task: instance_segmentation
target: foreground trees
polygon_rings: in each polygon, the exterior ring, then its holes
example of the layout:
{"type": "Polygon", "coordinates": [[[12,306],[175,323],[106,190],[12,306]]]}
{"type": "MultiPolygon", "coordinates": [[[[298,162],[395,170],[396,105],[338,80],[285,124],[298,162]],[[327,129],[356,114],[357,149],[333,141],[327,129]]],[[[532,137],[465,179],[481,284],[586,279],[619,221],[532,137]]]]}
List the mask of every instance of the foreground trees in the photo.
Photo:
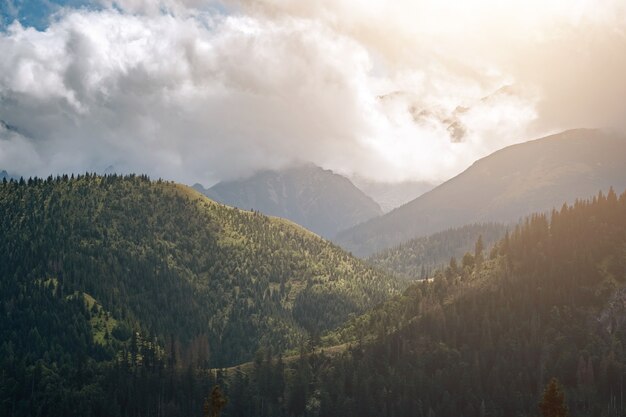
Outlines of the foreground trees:
{"type": "Polygon", "coordinates": [[[222,410],[226,405],[228,401],[219,386],[220,385],[215,385],[212,390],[209,397],[208,396],[205,400],[203,409],[204,413],[204,417],[219,417],[222,410]]]}
{"type": "MultiPolygon", "coordinates": [[[[626,414],[624,379],[626,375],[626,257],[626,193],[619,197],[611,193],[555,211],[551,216],[535,215],[513,230],[483,257],[482,266],[473,261],[480,251],[474,251],[461,266],[454,261],[443,271],[434,274],[433,281],[413,284],[404,293],[321,338],[324,344],[346,346],[345,350],[311,353],[287,362],[285,396],[299,399],[298,405],[277,416],[391,416],[481,417],[535,416],[540,410],[555,416],[570,415],[585,417],[620,417],[626,414]],[[553,375],[562,383],[562,388],[548,380],[553,375]]],[[[251,377],[248,393],[259,402],[281,401],[262,396],[251,377]]],[[[237,404],[231,404],[225,411],[237,415],[237,404]]]]}
{"type": "Polygon", "coordinates": [[[250,213],[236,212],[218,205],[207,208],[172,185],[170,192],[144,178],[79,178],[4,184],[0,186],[0,224],[4,233],[0,243],[0,416],[148,416],[171,417],[201,415],[206,395],[216,384],[230,401],[220,410],[223,417],[460,417],[535,416],[539,402],[560,415],[568,408],[577,417],[622,417],[625,413],[623,379],[626,369],[626,195],[611,193],[544,215],[533,215],[490,249],[477,244],[469,255],[432,274],[432,280],[412,284],[402,294],[344,322],[350,311],[365,311],[366,301],[382,300],[377,273],[328,243],[311,238],[305,231],[250,213]],[[311,334],[310,341],[296,340],[293,345],[276,343],[291,329],[311,334]],[[223,371],[207,370],[214,362],[223,367],[242,357],[255,360],[223,371]],[[553,375],[562,383],[562,395],[547,381],[553,375]],[[325,252],[327,261],[309,257],[315,250],[325,252]],[[290,285],[299,285],[299,296],[288,297],[290,285]],[[300,346],[299,352],[285,351],[286,346],[300,346]]]}
{"type": "Polygon", "coordinates": [[[542,399],[539,406],[543,417],[568,417],[569,415],[567,407],[565,404],[564,393],[561,386],[556,378],[552,378],[544,390],[542,399]]]}

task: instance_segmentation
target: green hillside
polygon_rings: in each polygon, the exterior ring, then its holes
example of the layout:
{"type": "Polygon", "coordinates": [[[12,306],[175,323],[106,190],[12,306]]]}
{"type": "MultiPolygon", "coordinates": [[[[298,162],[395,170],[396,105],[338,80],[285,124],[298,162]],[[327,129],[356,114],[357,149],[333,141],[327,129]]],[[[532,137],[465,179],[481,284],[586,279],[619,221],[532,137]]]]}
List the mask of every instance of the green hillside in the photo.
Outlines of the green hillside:
{"type": "Polygon", "coordinates": [[[548,216],[534,215],[504,238],[490,251],[473,254],[437,273],[432,281],[413,284],[404,293],[325,336],[324,340],[328,346],[349,343],[343,354],[328,355],[321,353],[304,354],[296,361],[267,360],[260,362],[247,378],[234,374],[227,385],[230,394],[239,399],[227,408],[228,416],[420,416],[432,417],[536,416],[543,389],[554,376],[564,385],[566,401],[572,416],[622,416],[626,412],[624,379],[626,370],[626,192],[618,198],[612,191],[587,202],[578,202],[548,216]],[[277,370],[286,376],[283,390],[263,391],[261,375],[276,375],[277,370]],[[280,410],[284,400],[287,408],[280,410]]]}
{"type": "Polygon", "coordinates": [[[292,223],[215,204],[186,187],[134,177],[78,177],[1,184],[2,255],[0,289],[0,416],[200,416],[205,395],[218,383],[229,400],[220,417],[380,416],[471,417],[537,416],[542,391],[553,376],[563,384],[567,403],[573,417],[611,417],[625,415],[623,379],[626,373],[626,194],[608,193],[546,215],[533,215],[486,251],[476,250],[434,274],[433,279],[413,284],[394,297],[394,281],[292,223]],[[217,372],[207,368],[240,362],[247,365],[217,372]],[[281,353],[295,346],[301,354],[283,359],[281,353]]]}
{"type": "Polygon", "coordinates": [[[435,269],[439,269],[448,264],[452,256],[460,260],[467,251],[473,252],[476,241],[480,238],[484,247],[488,248],[504,236],[507,230],[507,226],[499,223],[481,223],[450,229],[424,237],[413,239],[390,249],[384,250],[369,257],[368,261],[378,268],[392,272],[408,280],[417,279],[423,279],[429,276],[435,269]]]}
{"type": "Polygon", "coordinates": [[[384,300],[397,289],[394,280],[291,222],[217,204],[188,187],[135,176],[126,177],[85,175],[77,178],[65,177],[0,183],[0,223],[2,234],[0,241],[0,312],[5,315],[1,325],[2,339],[13,344],[13,350],[29,350],[32,345],[27,333],[38,333],[43,345],[32,353],[31,361],[53,353],[78,352],[92,357],[110,358],[133,332],[163,348],[174,346],[179,360],[186,364],[224,366],[252,359],[259,347],[280,351],[298,346],[302,340],[336,326],[353,314],[361,313],[384,300]],[[79,341],[51,337],[54,326],[79,341]]]}

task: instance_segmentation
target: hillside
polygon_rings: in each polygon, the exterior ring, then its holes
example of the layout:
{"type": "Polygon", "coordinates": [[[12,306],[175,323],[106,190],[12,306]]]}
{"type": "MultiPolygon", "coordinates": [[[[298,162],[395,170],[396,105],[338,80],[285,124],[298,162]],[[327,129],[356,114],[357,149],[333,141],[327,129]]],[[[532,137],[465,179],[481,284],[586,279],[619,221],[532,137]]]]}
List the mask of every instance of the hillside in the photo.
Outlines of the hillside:
{"type": "Polygon", "coordinates": [[[462,227],[450,229],[424,237],[413,239],[390,249],[384,250],[369,257],[368,262],[382,270],[388,271],[409,280],[430,277],[435,269],[440,269],[449,263],[453,256],[460,261],[466,252],[474,253],[475,244],[480,237],[484,247],[489,248],[503,237],[507,230],[507,226],[497,223],[467,225],[462,227]]]}
{"type": "Polygon", "coordinates": [[[566,401],[572,416],[606,417],[624,415],[626,404],[622,401],[626,388],[623,384],[626,358],[626,192],[619,197],[610,192],[592,200],[565,207],[551,216],[533,215],[499,242],[492,251],[469,256],[461,263],[447,267],[435,274],[433,281],[414,284],[403,293],[323,337],[326,346],[349,344],[342,354],[303,353],[299,360],[261,359],[244,379],[236,371],[225,384],[227,394],[237,399],[226,410],[225,415],[303,416],[312,414],[323,416],[439,416],[443,417],[536,416],[543,388],[553,376],[564,385],[566,401]],[[262,390],[262,375],[272,375],[283,382],[279,389],[262,390]],[[287,400],[287,412],[281,412],[282,398],[287,400]]]}
{"type": "Polygon", "coordinates": [[[479,160],[461,174],[399,208],[339,234],[335,241],[348,250],[360,256],[365,256],[415,238],[471,223],[516,221],[530,213],[547,211],[578,198],[587,198],[602,190],[606,191],[612,186],[618,189],[626,189],[626,164],[622,161],[626,151],[626,137],[597,130],[578,129],[508,147],[479,160]]]}
{"type": "Polygon", "coordinates": [[[0,183],[0,254],[0,314],[0,340],[10,343],[11,351],[28,352],[27,363],[61,361],[68,352],[101,359],[112,358],[136,332],[150,344],[151,356],[167,351],[183,364],[224,366],[252,359],[259,347],[280,351],[298,346],[304,339],[341,324],[351,314],[364,312],[397,291],[395,281],[297,225],[287,221],[223,206],[210,200],[188,187],[135,176],[128,177],[87,175],[76,178],[63,177],[0,183]],[[54,331],[69,335],[56,338],[54,331]]]}
{"type": "Polygon", "coordinates": [[[313,165],[306,165],[277,171],[263,171],[249,178],[219,183],[207,190],[197,183],[194,188],[218,202],[248,210],[252,209],[268,215],[289,219],[326,238],[332,238],[340,231],[379,215],[383,213],[377,203],[352,184],[347,178],[313,165]]]}

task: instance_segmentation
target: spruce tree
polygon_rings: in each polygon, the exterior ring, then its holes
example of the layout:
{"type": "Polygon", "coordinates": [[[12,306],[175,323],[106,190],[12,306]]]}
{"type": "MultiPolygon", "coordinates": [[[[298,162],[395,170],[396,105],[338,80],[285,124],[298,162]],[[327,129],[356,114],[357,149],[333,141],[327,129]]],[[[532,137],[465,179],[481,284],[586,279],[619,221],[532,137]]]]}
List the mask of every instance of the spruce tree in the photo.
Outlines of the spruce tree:
{"type": "Polygon", "coordinates": [[[210,399],[205,400],[204,408],[205,416],[207,416],[207,410],[208,411],[210,407],[210,413],[208,416],[213,417],[219,417],[222,410],[228,402],[228,400],[220,388],[219,385],[215,385],[210,395],[210,399]]]}
{"type": "Polygon", "coordinates": [[[569,413],[565,404],[564,393],[560,384],[556,378],[552,378],[545,389],[539,407],[543,417],[568,417],[569,413]]]}

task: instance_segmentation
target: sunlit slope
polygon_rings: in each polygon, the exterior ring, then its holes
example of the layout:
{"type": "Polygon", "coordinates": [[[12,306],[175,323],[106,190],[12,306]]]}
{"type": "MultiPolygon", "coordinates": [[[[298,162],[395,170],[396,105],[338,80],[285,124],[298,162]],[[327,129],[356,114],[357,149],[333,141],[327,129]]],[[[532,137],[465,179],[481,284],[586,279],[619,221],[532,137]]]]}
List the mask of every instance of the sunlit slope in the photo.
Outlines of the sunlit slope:
{"type": "MultiPolygon", "coordinates": [[[[288,381],[286,393],[306,386],[307,401],[318,400],[320,408],[341,416],[420,415],[420,410],[431,410],[425,415],[448,416],[493,416],[537,415],[537,405],[547,382],[554,376],[564,385],[566,402],[573,416],[618,416],[625,406],[620,402],[626,358],[624,347],[626,340],[626,193],[619,196],[611,192],[588,201],[565,207],[552,215],[534,214],[498,242],[492,250],[467,256],[463,261],[444,268],[430,280],[411,285],[405,292],[324,336],[324,345],[332,348],[329,356],[318,352],[298,361],[287,361],[285,374],[299,376],[288,381]]],[[[232,404],[232,415],[237,415],[238,405],[232,404]]],[[[254,399],[254,390],[244,392],[254,399]]]]}
{"type": "Polygon", "coordinates": [[[423,236],[450,228],[478,222],[510,222],[532,213],[559,208],[565,202],[573,202],[578,198],[587,198],[602,190],[607,191],[611,185],[617,190],[626,188],[626,165],[623,160],[626,153],[626,137],[598,130],[578,129],[505,148],[476,162],[461,174],[401,207],[387,214],[357,226],[339,235],[335,240],[345,248],[359,255],[367,255],[417,237],[423,236]]]}
{"type": "Polygon", "coordinates": [[[51,278],[57,281],[64,294],[84,293],[92,297],[116,320],[164,344],[175,342],[182,351],[199,339],[208,341],[211,364],[220,366],[250,359],[259,347],[271,348],[275,352],[294,347],[308,336],[336,326],[353,313],[360,313],[382,301],[395,292],[396,284],[390,277],[373,269],[316,235],[290,222],[228,207],[214,202],[188,187],[166,182],[152,182],[143,177],[82,176],[77,179],[64,178],[0,184],[1,251],[0,281],[9,288],[51,278]]]}

